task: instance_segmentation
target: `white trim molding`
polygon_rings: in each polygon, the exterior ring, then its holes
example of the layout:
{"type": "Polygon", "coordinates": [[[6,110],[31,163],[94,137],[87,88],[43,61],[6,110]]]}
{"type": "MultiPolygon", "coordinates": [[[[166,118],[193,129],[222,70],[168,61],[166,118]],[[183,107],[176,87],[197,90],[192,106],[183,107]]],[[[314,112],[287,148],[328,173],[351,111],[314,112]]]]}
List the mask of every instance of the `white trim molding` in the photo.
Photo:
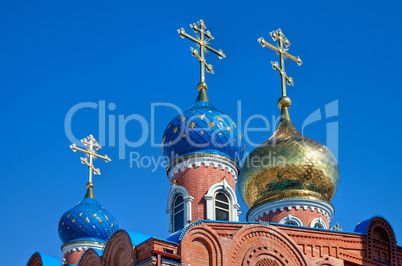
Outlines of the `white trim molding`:
{"type": "Polygon", "coordinates": [[[220,158],[212,157],[204,156],[206,157],[199,157],[189,158],[171,167],[170,168],[168,172],[168,177],[170,181],[174,175],[178,173],[179,170],[183,171],[188,168],[191,168],[194,164],[196,168],[197,167],[200,167],[202,163],[205,167],[210,167],[211,164],[213,168],[217,168],[219,166],[220,166],[222,170],[232,174],[236,180],[238,176],[238,171],[236,166],[229,162],[220,158]]]}
{"type": "Polygon", "coordinates": [[[230,221],[239,221],[240,210],[239,212],[240,205],[238,204],[236,194],[234,190],[225,179],[221,182],[216,183],[210,187],[204,198],[206,201],[206,211],[207,215],[206,219],[211,220],[215,220],[214,203],[214,199],[217,192],[220,191],[224,192],[229,198],[230,203],[230,221]]]}
{"type": "Polygon", "coordinates": [[[303,222],[297,217],[290,214],[289,215],[285,217],[280,221],[278,222],[281,224],[294,224],[299,226],[303,226],[303,222]]]}
{"type": "Polygon", "coordinates": [[[104,250],[105,246],[104,244],[91,243],[85,242],[79,242],[79,241],[74,243],[68,244],[62,247],[62,252],[63,256],[67,253],[72,251],[76,251],[87,250],[91,248],[93,249],[104,250]]]}
{"type": "Polygon", "coordinates": [[[328,229],[327,225],[323,219],[321,218],[323,217],[319,217],[317,218],[316,218],[311,221],[309,226],[314,228],[316,224],[320,226],[317,228],[328,229]]]}
{"type": "Polygon", "coordinates": [[[191,202],[195,199],[191,196],[190,196],[186,188],[182,186],[178,185],[174,182],[172,186],[168,196],[167,207],[166,211],[169,217],[168,216],[169,224],[169,232],[173,233],[173,214],[172,209],[174,202],[174,201],[178,195],[182,195],[183,196],[184,204],[184,220],[185,220],[184,224],[185,226],[189,223],[190,223],[192,218],[191,211],[192,209],[191,202]]]}
{"type": "Polygon", "coordinates": [[[251,209],[247,215],[247,221],[259,221],[264,215],[268,215],[271,212],[275,212],[278,210],[283,211],[286,207],[290,210],[293,206],[297,210],[301,208],[305,209],[310,208],[313,212],[316,208],[317,212],[321,212],[325,215],[329,222],[330,222],[334,215],[334,210],[333,206],[329,203],[312,199],[293,198],[291,199],[285,199],[267,203],[261,205],[251,209]]]}

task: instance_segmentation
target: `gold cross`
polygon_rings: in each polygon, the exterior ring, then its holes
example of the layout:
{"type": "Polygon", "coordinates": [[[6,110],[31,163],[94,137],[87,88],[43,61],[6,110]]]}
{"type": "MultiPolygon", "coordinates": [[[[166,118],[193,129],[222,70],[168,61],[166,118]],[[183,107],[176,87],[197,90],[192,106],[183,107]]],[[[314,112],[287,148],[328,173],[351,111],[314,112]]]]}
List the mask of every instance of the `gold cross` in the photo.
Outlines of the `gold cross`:
{"type": "Polygon", "coordinates": [[[190,35],[185,32],[184,28],[178,29],[177,31],[183,39],[186,38],[192,41],[198,45],[200,49],[200,52],[198,52],[198,49],[191,48],[192,55],[198,59],[200,63],[200,82],[198,85],[199,90],[203,89],[207,89],[207,86],[205,82],[205,67],[208,73],[214,74],[212,65],[207,63],[205,59],[205,49],[206,49],[218,55],[219,59],[225,58],[225,55],[221,49],[218,50],[208,45],[209,41],[214,39],[210,31],[206,31],[206,26],[202,19],[196,23],[190,25],[190,26],[196,34],[197,32],[201,35],[198,37],[194,37],[190,35]]]}
{"type": "Polygon", "coordinates": [[[112,160],[106,155],[101,155],[96,153],[96,151],[102,148],[96,141],[96,139],[91,135],[88,136],[88,137],[81,140],[85,147],[87,147],[88,148],[84,149],[78,147],[74,144],[70,145],[70,147],[74,152],[79,151],[83,152],[84,153],[88,156],[89,156],[89,163],[87,159],[87,158],[80,157],[81,161],[82,164],[86,164],[88,166],[89,170],[89,180],[87,186],[87,187],[92,186],[93,188],[92,179],[92,172],[97,175],[100,175],[100,169],[93,166],[93,158],[95,157],[100,158],[108,162],[112,160]]]}
{"type": "Polygon", "coordinates": [[[331,227],[330,229],[332,230],[343,231],[342,228],[341,229],[338,221],[336,224],[336,225],[331,227]]]}
{"type": "Polygon", "coordinates": [[[279,42],[278,46],[273,45],[265,41],[262,37],[257,40],[263,47],[265,46],[279,53],[280,61],[279,66],[277,62],[271,62],[274,69],[278,71],[281,76],[282,97],[286,97],[286,84],[293,86],[293,79],[287,76],[285,71],[284,58],[285,57],[289,58],[297,62],[299,66],[303,63],[299,56],[295,57],[287,52],[287,48],[291,45],[289,41],[285,36],[281,30],[282,29],[278,29],[278,30],[270,32],[270,35],[274,41],[278,41],[279,42]],[[283,47],[284,44],[286,48],[283,47]]]}

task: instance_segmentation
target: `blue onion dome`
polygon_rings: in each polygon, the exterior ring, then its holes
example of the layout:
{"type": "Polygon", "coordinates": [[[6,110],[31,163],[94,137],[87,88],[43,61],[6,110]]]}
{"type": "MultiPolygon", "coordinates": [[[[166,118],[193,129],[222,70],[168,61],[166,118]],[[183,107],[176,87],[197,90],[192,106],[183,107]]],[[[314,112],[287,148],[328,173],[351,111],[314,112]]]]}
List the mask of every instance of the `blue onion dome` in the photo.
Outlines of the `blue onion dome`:
{"type": "Polygon", "coordinates": [[[186,158],[199,156],[212,155],[235,162],[238,165],[243,155],[244,145],[242,140],[243,136],[235,123],[229,116],[215,108],[209,101],[205,89],[201,89],[197,99],[191,108],[172,119],[164,131],[162,142],[162,150],[165,158],[169,164],[169,166],[177,162],[186,158]]]}
{"type": "Polygon", "coordinates": [[[111,235],[119,229],[118,225],[114,217],[100,205],[93,195],[92,189],[93,185],[88,188],[85,198],[75,206],[63,214],[59,222],[58,228],[59,236],[63,244],[75,241],[87,241],[105,243],[111,235]]]}
{"type": "Polygon", "coordinates": [[[336,159],[329,149],[325,146],[317,141],[304,136],[297,130],[291,121],[289,116],[288,109],[290,105],[290,99],[286,96],[285,101],[281,102],[281,117],[279,125],[271,138],[254,149],[245,159],[241,168],[238,184],[240,194],[246,205],[250,208],[255,207],[261,204],[274,201],[293,198],[297,198],[312,199],[320,201],[330,202],[334,196],[338,187],[339,181],[339,167],[336,159]]]}

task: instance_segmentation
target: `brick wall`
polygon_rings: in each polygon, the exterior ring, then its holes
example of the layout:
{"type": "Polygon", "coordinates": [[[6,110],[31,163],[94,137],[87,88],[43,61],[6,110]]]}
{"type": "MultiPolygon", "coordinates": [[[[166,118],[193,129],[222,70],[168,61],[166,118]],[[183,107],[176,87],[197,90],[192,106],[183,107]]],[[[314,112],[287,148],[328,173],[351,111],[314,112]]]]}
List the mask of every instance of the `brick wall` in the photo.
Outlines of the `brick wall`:
{"type": "Polygon", "coordinates": [[[271,211],[268,215],[265,215],[259,219],[262,221],[278,223],[284,218],[290,214],[297,217],[303,222],[303,226],[310,226],[310,224],[312,220],[320,217],[323,219],[327,226],[328,229],[329,227],[329,220],[322,212],[318,212],[317,209],[311,210],[312,209],[308,208],[305,210],[302,208],[297,209],[293,207],[289,209],[286,207],[283,211],[277,210],[274,212],[271,211]]]}
{"type": "MultiPolygon", "coordinates": [[[[375,218],[370,224],[367,234],[363,234],[276,224],[267,225],[258,223],[241,223],[235,222],[225,223],[209,221],[202,222],[189,228],[179,245],[177,244],[156,238],[152,238],[136,247],[131,244],[124,231],[118,232],[113,236],[107,245],[102,260],[102,265],[136,265],[145,261],[144,265],[157,265],[158,261],[163,265],[175,265],[174,262],[192,266],[217,265],[227,266],[254,265],[292,265],[337,266],[348,265],[383,266],[387,259],[391,265],[401,266],[402,256],[402,248],[397,246],[392,229],[386,221],[380,218],[375,218]],[[373,253],[378,247],[378,240],[388,243],[388,256],[374,257],[373,253]],[[124,253],[130,250],[134,250],[135,258],[133,262],[126,261],[131,255],[124,253]]],[[[99,265],[100,260],[95,251],[89,251],[83,256],[81,265],[99,265]]],[[[40,258],[33,256],[28,265],[39,265],[40,258]]],[[[67,254],[72,260],[74,251],[67,254]]]]}
{"type": "Polygon", "coordinates": [[[211,164],[209,167],[205,167],[202,163],[202,165],[196,168],[194,164],[191,168],[187,168],[182,171],[180,170],[175,174],[171,180],[172,184],[175,180],[178,185],[185,187],[190,195],[195,198],[192,203],[192,220],[195,221],[203,219],[206,219],[206,202],[203,198],[206,193],[211,186],[216,183],[221,182],[225,178],[234,191],[236,191],[236,183],[235,178],[232,174],[227,172],[227,170],[223,169],[219,166],[215,169],[211,164]]]}
{"type": "Polygon", "coordinates": [[[196,239],[192,244],[192,256],[191,265],[196,266],[201,266],[210,265],[210,255],[209,255],[211,251],[209,250],[208,246],[204,241],[200,239],[196,239]]]}
{"type": "MultiPolygon", "coordinates": [[[[369,240],[376,238],[375,229],[379,226],[383,226],[385,230],[390,226],[383,221],[379,221],[376,225],[373,221],[373,233],[369,230],[368,234],[362,234],[285,225],[265,225],[257,223],[224,223],[206,221],[198,225],[191,227],[187,232],[180,245],[182,265],[225,265],[229,266],[244,265],[289,265],[339,266],[350,265],[381,266],[386,259],[393,265],[401,266],[402,256],[402,248],[393,243],[394,237],[391,231],[387,230],[389,245],[389,255],[381,257],[379,262],[377,257],[373,258],[373,252],[370,256],[369,240]]],[[[373,251],[377,245],[373,244],[373,251]]]]}
{"type": "Polygon", "coordinates": [[[134,265],[145,261],[152,257],[159,256],[163,258],[179,262],[180,261],[179,257],[179,245],[171,242],[168,242],[154,238],[152,238],[147,241],[141,244],[135,248],[137,254],[136,256],[136,260],[134,261],[134,265]]]}
{"type": "Polygon", "coordinates": [[[78,264],[78,262],[85,250],[84,249],[80,249],[82,250],[70,251],[65,253],[64,258],[68,264],[72,264],[74,265],[78,264]]]}
{"type": "Polygon", "coordinates": [[[101,266],[102,262],[102,261],[101,257],[97,254],[97,252],[91,249],[90,249],[86,251],[80,260],[80,265],[91,266],[101,266]]]}

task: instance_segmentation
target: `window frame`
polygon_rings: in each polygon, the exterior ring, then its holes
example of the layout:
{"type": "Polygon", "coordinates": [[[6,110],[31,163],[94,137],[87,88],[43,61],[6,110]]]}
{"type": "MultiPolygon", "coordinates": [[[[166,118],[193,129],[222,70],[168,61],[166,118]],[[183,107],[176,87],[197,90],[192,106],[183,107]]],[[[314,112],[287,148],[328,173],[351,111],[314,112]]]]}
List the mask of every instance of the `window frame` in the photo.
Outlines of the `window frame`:
{"type": "Polygon", "coordinates": [[[291,214],[288,215],[279,221],[280,224],[290,225],[303,226],[303,224],[302,220],[298,217],[291,214]]]}
{"type": "Polygon", "coordinates": [[[174,231],[177,231],[185,227],[186,224],[185,219],[185,202],[183,194],[177,194],[173,202],[172,208],[173,230],[174,231]],[[176,216],[181,212],[183,213],[183,217],[182,226],[178,229],[176,230],[176,216]],[[176,205],[177,200],[181,197],[182,198],[182,202],[177,206],[176,205]],[[182,206],[181,210],[176,213],[176,208],[180,207],[181,206],[182,206]]]}
{"type": "Polygon", "coordinates": [[[185,226],[192,221],[192,217],[191,213],[192,211],[192,201],[195,199],[191,196],[190,196],[186,188],[177,184],[176,182],[173,182],[171,189],[169,193],[167,203],[167,207],[166,211],[168,215],[168,219],[169,231],[170,233],[174,233],[173,220],[173,205],[177,196],[181,194],[183,196],[184,204],[184,226],[185,226]]]}
{"type": "Polygon", "coordinates": [[[239,210],[240,206],[237,201],[237,197],[235,192],[233,188],[229,184],[225,177],[224,180],[220,182],[214,184],[209,188],[207,192],[204,196],[206,203],[206,220],[215,220],[215,215],[214,200],[216,192],[220,191],[224,192],[229,199],[230,203],[229,205],[230,211],[230,216],[229,221],[239,221],[239,216],[241,212],[239,210]]]}
{"type": "Polygon", "coordinates": [[[319,217],[314,219],[310,222],[310,226],[311,228],[322,229],[328,229],[327,225],[323,219],[321,218],[323,217],[319,217]],[[318,227],[315,226],[318,225],[318,227]]]}
{"type": "MultiPolygon", "coordinates": [[[[229,212],[228,213],[228,220],[221,220],[224,221],[232,221],[231,216],[232,218],[231,207],[231,203],[230,196],[222,190],[218,190],[217,192],[216,190],[213,200],[213,214],[214,220],[217,220],[216,215],[216,210],[217,208],[221,210],[229,212]],[[228,202],[224,202],[216,198],[218,194],[222,194],[226,197],[227,201],[228,202]],[[222,207],[216,206],[216,201],[221,202],[219,203],[227,204],[227,209],[225,209],[222,207]]],[[[221,221],[220,219],[219,221],[221,221]]]]}

